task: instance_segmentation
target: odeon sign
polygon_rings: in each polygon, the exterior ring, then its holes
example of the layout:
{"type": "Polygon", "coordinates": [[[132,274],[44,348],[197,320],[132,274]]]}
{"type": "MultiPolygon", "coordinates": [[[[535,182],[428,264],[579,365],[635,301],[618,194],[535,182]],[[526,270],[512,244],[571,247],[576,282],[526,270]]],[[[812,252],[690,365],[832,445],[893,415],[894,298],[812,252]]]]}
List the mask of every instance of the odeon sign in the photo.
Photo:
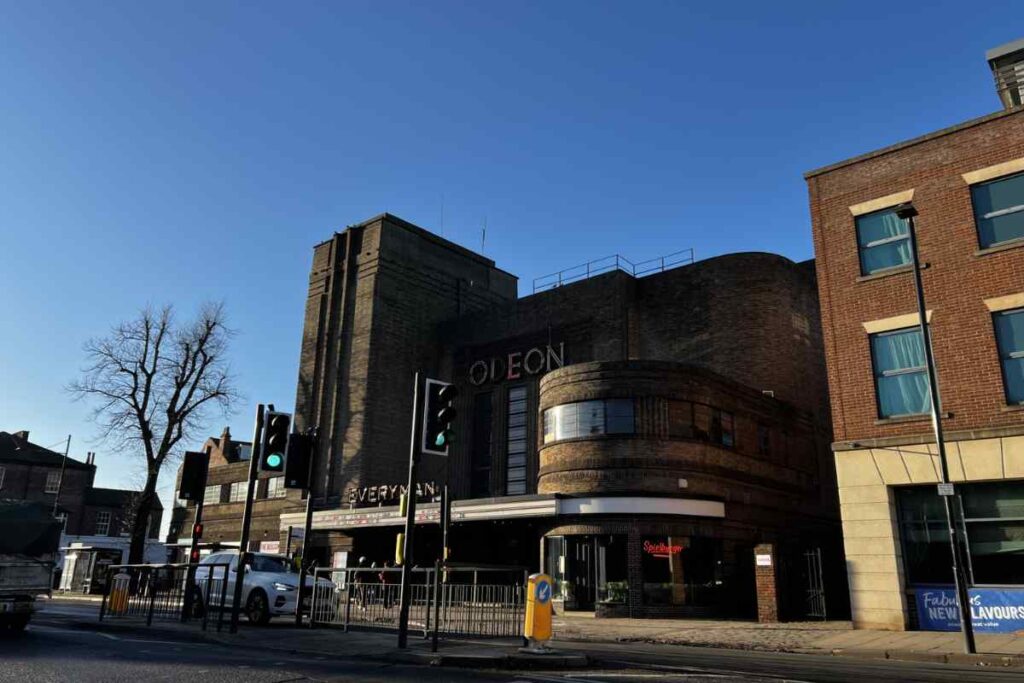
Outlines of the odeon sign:
{"type": "Polygon", "coordinates": [[[518,379],[526,375],[538,375],[564,366],[564,341],[556,347],[549,344],[544,347],[535,347],[523,352],[514,352],[484,360],[478,360],[469,367],[469,380],[474,386],[479,386],[489,381],[493,382],[518,379]]]}

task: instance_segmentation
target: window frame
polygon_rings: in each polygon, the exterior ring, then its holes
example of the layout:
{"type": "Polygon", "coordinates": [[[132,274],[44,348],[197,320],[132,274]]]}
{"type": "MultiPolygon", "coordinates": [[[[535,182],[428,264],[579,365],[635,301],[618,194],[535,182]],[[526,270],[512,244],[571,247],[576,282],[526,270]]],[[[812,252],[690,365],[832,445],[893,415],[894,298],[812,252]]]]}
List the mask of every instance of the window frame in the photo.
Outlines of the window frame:
{"type": "Polygon", "coordinates": [[[866,269],[864,254],[868,250],[902,241],[909,242],[910,237],[908,221],[902,220],[906,229],[903,234],[888,237],[862,244],[861,235],[861,221],[870,217],[886,213],[895,213],[895,207],[890,206],[885,208],[854,216],[855,238],[857,249],[859,273],[863,277],[880,274],[904,268],[912,264],[912,259],[900,264],[870,270],[866,269]]]}
{"type": "Polygon", "coordinates": [[[271,500],[285,498],[287,494],[287,490],[284,485],[284,476],[267,477],[266,499],[271,500]],[[277,482],[277,484],[272,484],[272,482],[277,482]]]}
{"type": "Polygon", "coordinates": [[[61,485],[61,476],[59,471],[54,470],[47,472],[47,478],[44,487],[44,494],[56,494],[59,492],[61,485]],[[53,483],[52,490],[51,489],[51,482],[53,483]]]}
{"type": "Polygon", "coordinates": [[[110,536],[110,531],[112,520],[112,513],[108,510],[99,510],[96,514],[94,529],[94,536],[110,536]],[[102,534],[100,531],[101,525],[103,525],[103,529],[102,534]]]}
{"type": "MultiPolygon", "coordinates": [[[[572,401],[552,406],[544,410],[541,419],[543,428],[542,445],[546,446],[551,444],[579,439],[589,439],[637,435],[636,422],[636,399],[632,397],[609,397],[605,398],[572,401]],[[609,408],[612,403],[629,404],[631,412],[630,418],[631,426],[629,431],[624,431],[619,424],[614,431],[609,431],[609,408]],[[592,423],[581,419],[581,407],[596,403],[601,403],[601,431],[584,433],[580,429],[580,425],[592,423]],[[573,413],[572,420],[564,420],[563,416],[571,409],[573,413]],[[564,428],[564,424],[572,424],[574,428],[572,435],[564,428]],[[559,433],[568,434],[560,437],[559,433]]],[[[617,413],[615,418],[622,421],[624,413],[617,413]]]]}
{"type": "MultiPolygon", "coordinates": [[[[529,387],[525,384],[517,384],[508,387],[505,396],[505,495],[526,495],[529,489],[528,482],[529,478],[528,467],[530,448],[529,420],[528,416],[530,411],[529,400],[529,387]],[[513,466],[511,449],[513,443],[522,443],[522,463],[513,466]],[[520,414],[524,416],[522,425],[512,425],[511,416],[520,414]],[[522,469],[522,478],[511,479],[511,471],[522,469]],[[522,411],[512,412],[512,403],[523,403],[522,411]],[[522,430],[522,438],[512,436],[513,430],[522,430]],[[514,392],[521,392],[521,398],[513,398],[514,392]],[[516,490],[512,490],[512,484],[516,484],[516,490]],[[522,491],[518,488],[521,481],[522,491]]],[[[521,455],[516,453],[517,458],[521,455]]]]}
{"type": "Polygon", "coordinates": [[[1003,182],[1019,177],[1024,176],[1024,172],[1017,172],[982,181],[969,185],[972,214],[974,220],[976,237],[979,249],[984,250],[998,248],[1005,245],[1024,244],[1024,234],[1005,240],[985,244],[982,239],[980,221],[1017,213],[1024,212],[1024,203],[990,212],[982,216],[978,213],[975,190],[987,186],[1003,182]]]}
{"type": "Polygon", "coordinates": [[[231,482],[229,489],[228,503],[244,502],[246,497],[248,481],[243,481],[241,482],[231,482]],[[236,486],[240,493],[240,497],[236,499],[235,496],[236,486]]]}
{"type": "MultiPolygon", "coordinates": [[[[879,419],[888,420],[908,418],[916,418],[930,415],[930,408],[920,413],[903,413],[887,415],[882,412],[882,406],[879,379],[904,375],[922,373],[927,377],[928,369],[926,358],[923,365],[910,368],[902,368],[894,370],[879,371],[875,350],[874,339],[914,331],[920,336],[922,345],[925,343],[923,334],[919,324],[907,327],[873,333],[868,334],[868,342],[873,381],[875,393],[876,413],[879,419]]],[[[931,390],[929,384],[928,391],[931,390]]]]}
{"type": "Polygon", "coordinates": [[[1024,395],[1021,396],[1020,400],[1012,401],[1009,392],[1010,388],[1006,370],[1007,361],[1024,359],[1024,347],[1019,350],[1010,351],[1008,355],[1004,355],[999,334],[999,327],[996,321],[1000,318],[1015,315],[1024,316],[1024,308],[1015,308],[1001,311],[996,311],[992,313],[993,334],[996,342],[996,349],[999,360],[1001,374],[1004,390],[1004,400],[1008,406],[1024,406],[1024,395]]]}
{"type": "Polygon", "coordinates": [[[204,487],[203,502],[203,506],[222,503],[223,487],[221,484],[215,484],[213,485],[208,485],[204,487]],[[212,492],[213,489],[216,489],[215,500],[207,500],[208,494],[212,492]]]}
{"type": "Polygon", "coordinates": [[[4,482],[5,481],[6,467],[0,465],[0,490],[3,490],[4,482]]]}

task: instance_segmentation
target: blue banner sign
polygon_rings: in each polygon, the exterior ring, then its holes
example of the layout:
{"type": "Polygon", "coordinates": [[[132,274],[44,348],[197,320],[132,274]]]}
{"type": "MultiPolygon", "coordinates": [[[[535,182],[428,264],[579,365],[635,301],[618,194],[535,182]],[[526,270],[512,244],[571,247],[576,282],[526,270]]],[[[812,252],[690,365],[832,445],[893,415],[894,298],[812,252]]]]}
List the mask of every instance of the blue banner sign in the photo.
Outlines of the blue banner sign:
{"type": "MultiPolygon", "coordinates": [[[[976,632],[1003,633],[1024,632],[1024,589],[994,589],[972,588],[969,592],[972,622],[976,632]]],[[[929,588],[914,590],[920,629],[928,631],[956,631],[960,630],[959,615],[955,592],[953,588],[929,588]]]]}

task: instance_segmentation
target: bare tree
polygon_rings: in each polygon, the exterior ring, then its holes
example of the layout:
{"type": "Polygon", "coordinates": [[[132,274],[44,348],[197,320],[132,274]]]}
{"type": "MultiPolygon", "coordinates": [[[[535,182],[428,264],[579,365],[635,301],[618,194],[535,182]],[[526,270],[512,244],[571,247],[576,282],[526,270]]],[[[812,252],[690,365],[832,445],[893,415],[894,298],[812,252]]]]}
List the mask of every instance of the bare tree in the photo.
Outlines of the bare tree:
{"type": "Polygon", "coordinates": [[[116,325],[106,337],[89,340],[84,347],[88,361],[81,378],[69,385],[69,390],[77,399],[86,399],[94,403],[92,415],[100,429],[100,438],[115,449],[145,456],[145,482],[133,506],[129,562],[135,563],[143,561],[148,519],[152,508],[161,469],[182,440],[194,435],[201,426],[210,408],[218,408],[226,417],[238,398],[226,356],[231,330],[226,327],[222,304],[203,306],[195,319],[181,325],[176,322],[171,305],[158,310],[144,309],[135,319],[116,325]]]}

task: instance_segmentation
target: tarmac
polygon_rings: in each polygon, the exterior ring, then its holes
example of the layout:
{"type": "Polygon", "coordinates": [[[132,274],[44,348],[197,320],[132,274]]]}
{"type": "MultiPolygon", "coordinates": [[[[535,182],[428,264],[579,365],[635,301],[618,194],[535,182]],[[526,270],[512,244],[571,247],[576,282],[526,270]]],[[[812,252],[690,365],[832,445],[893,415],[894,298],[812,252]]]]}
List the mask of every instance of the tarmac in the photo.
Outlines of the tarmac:
{"type": "Polygon", "coordinates": [[[1024,667],[1024,634],[977,634],[977,655],[966,655],[963,650],[961,634],[954,632],[901,632],[853,629],[849,621],[801,622],[769,624],[741,621],[681,619],[601,619],[575,614],[560,614],[555,617],[551,654],[539,655],[522,652],[522,639],[469,639],[441,638],[437,653],[431,651],[431,640],[418,631],[410,631],[407,649],[399,649],[394,631],[342,630],[334,628],[295,628],[289,620],[277,619],[267,628],[251,627],[243,621],[237,633],[229,634],[226,623],[219,634],[212,622],[204,633],[197,623],[156,622],[148,628],[142,621],[106,618],[102,623],[92,617],[93,609],[98,617],[98,602],[84,602],[76,597],[55,596],[50,602],[57,610],[63,604],[75,604],[80,615],[73,625],[78,628],[152,633],[229,645],[333,657],[353,657],[391,662],[496,669],[542,669],[579,668],[588,664],[587,656],[573,651],[573,644],[594,643],[644,643],[667,646],[680,645],[771,652],[780,652],[999,667],[1024,667]]]}

